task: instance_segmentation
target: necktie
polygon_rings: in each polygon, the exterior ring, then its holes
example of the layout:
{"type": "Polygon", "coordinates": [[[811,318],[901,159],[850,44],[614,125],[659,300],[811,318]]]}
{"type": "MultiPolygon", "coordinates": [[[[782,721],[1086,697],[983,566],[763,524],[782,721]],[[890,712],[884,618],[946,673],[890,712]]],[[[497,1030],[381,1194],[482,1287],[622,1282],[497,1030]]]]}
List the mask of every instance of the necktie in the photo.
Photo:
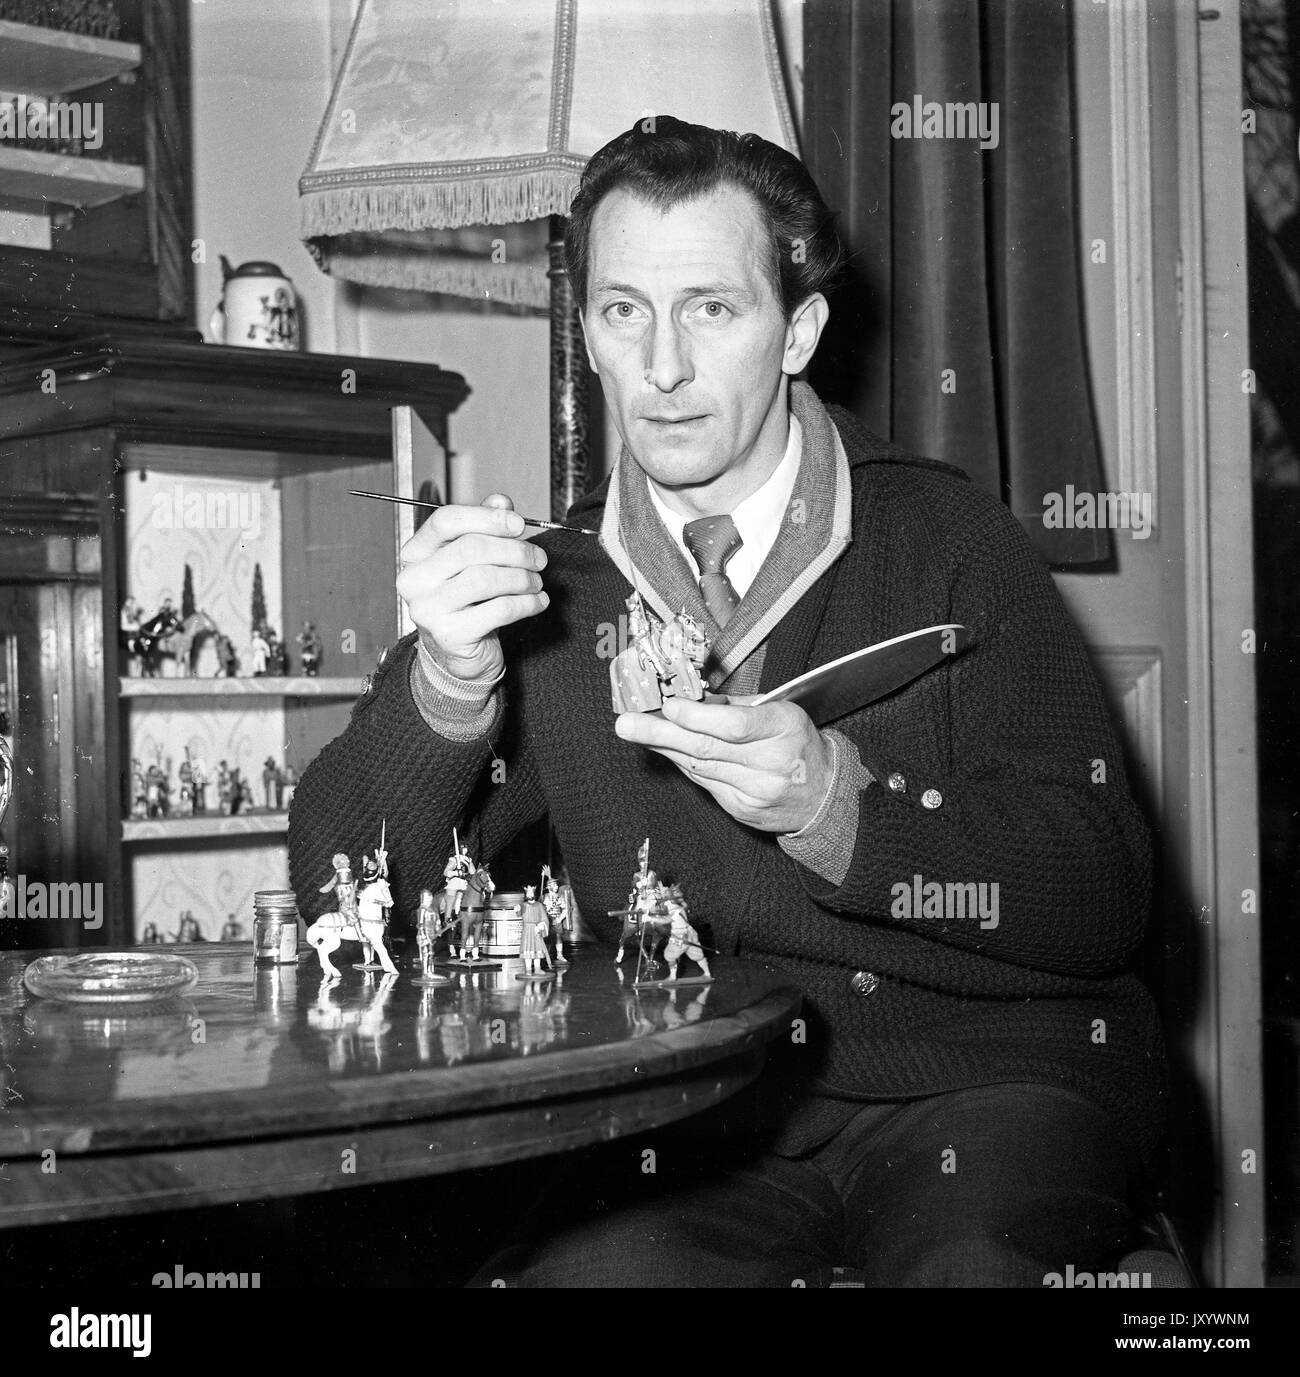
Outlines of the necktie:
{"type": "Polygon", "coordinates": [[[741,600],[724,571],[727,562],[743,542],[732,518],[728,514],[691,521],[685,525],[683,533],[684,540],[701,571],[699,583],[705,606],[718,627],[724,627],[741,600]]]}

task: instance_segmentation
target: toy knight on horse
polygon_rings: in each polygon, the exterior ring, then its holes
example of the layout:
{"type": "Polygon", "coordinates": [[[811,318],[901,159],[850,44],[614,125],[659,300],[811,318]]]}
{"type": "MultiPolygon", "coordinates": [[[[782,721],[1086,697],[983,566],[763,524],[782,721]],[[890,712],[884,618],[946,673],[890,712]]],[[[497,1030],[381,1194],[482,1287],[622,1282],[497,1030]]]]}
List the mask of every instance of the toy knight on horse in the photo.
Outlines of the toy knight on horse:
{"type": "Polygon", "coordinates": [[[629,645],[611,661],[610,672],[613,708],[615,712],[659,710],[666,698],[675,696],[700,701],[706,696],[700,673],[710,644],[703,628],[684,610],[665,624],[646,610],[639,594],[634,591],[627,599],[629,645]]]}

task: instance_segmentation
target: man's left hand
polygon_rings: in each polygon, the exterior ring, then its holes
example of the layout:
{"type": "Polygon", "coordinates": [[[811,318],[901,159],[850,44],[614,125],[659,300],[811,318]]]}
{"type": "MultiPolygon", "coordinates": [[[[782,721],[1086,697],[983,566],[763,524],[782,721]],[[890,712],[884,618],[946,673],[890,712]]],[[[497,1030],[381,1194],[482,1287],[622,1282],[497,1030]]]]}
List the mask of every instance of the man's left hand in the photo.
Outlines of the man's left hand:
{"type": "Polygon", "coordinates": [[[670,698],[664,702],[663,714],[625,713],[616,718],[615,731],[621,739],[641,743],[668,758],[704,789],[734,818],[759,830],[775,833],[795,833],[812,820],[831,787],[834,753],[802,707],[780,701],[754,707],[740,702],[707,703],[670,698]]]}

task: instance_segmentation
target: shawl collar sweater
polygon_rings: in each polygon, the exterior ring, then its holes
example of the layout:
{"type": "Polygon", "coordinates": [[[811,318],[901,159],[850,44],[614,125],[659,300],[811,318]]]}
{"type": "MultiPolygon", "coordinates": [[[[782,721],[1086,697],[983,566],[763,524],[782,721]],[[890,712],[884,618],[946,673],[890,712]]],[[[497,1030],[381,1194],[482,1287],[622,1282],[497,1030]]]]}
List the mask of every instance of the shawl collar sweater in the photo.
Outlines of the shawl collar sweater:
{"type": "MultiPolygon", "coordinates": [[[[474,856],[490,858],[520,829],[549,810],[582,914],[609,939],[640,842],[649,834],[658,873],[680,883],[706,943],[778,967],[805,991],[806,1041],[799,1049],[804,1107],[829,1106],[843,1117],[861,1100],[904,1098],[1023,1080],[1067,1087],[1108,1109],[1131,1146],[1147,1154],[1160,1134],[1164,1058],[1153,1002],[1129,969],[1150,905],[1148,833],[1125,784],[1122,757],[1082,642],[1037,554],[1008,510],[947,465],[915,457],[870,435],[846,411],[825,411],[806,394],[845,452],[853,539],[766,635],[759,692],[863,646],[938,622],[970,627],[972,647],[900,691],[836,722],[878,783],[860,793],[856,844],[843,882],[834,885],[786,854],[775,839],[735,821],[665,759],[614,736],[606,647],[633,586],[598,542],[562,532],[546,532],[548,609],[504,631],[504,706],[480,738],[448,740],[425,723],[410,689],[416,637],[406,637],[385,660],[343,734],[320,753],[300,782],[290,815],[290,877],[308,922],[328,906],[317,891],[335,850],[366,850],[386,817],[396,915],[414,914],[421,887],[437,889],[455,823],[474,856]],[[932,883],[997,895],[997,923],[918,900],[932,883]],[[495,751],[508,762],[505,783],[494,784],[487,766],[495,751]],[[1107,762],[1107,784],[1092,783],[1095,760],[1107,762]]],[[[568,519],[598,530],[608,502],[608,483],[575,504],[568,519]]],[[[826,1137],[825,1114],[804,1113],[804,1143],[826,1137]]]]}

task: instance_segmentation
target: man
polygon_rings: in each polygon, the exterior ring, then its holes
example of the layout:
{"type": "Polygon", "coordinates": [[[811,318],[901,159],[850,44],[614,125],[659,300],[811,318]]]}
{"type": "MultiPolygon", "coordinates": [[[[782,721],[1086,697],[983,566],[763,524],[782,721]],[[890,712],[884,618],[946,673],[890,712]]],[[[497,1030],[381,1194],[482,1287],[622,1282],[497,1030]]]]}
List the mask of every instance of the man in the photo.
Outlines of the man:
{"type": "Polygon", "coordinates": [[[802,1021],[777,1065],[687,1169],[663,1153],[653,1182],[610,1148],[605,1176],[539,1226],[525,1285],[789,1285],[849,1263],[876,1285],[1040,1285],[1051,1270],[1100,1270],[1125,1244],[1128,1177],[1157,1138],[1162,1055],[1151,1000],[1124,968],[1143,928],[1150,884],[1148,843],[1084,649],[1046,573],[1010,513],[950,468],[885,445],[795,380],[817,348],[841,254],[828,212],[802,164],[765,142],[661,119],[617,138],[590,161],[572,211],[567,250],[590,357],[625,445],[608,481],[569,513],[601,541],[555,531],[528,542],[507,498],[438,510],[403,550],[398,586],[420,631],[387,660],[343,736],[324,750],[301,782],[289,832],[294,885],[307,900],[332,847],[373,826],[380,803],[393,825],[393,873],[413,896],[458,817],[474,816],[476,854],[489,854],[548,809],[583,913],[602,914],[621,906],[623,860],[649,833],[660,869],[687,897],[713,948],[776,965],[806,992],[802,1021]],[[661,715],[611,715],[603,644],[634,589],[665,619],[683,608],[709,630],[708,685],[732,702],[667,702],[661,715]],[[796,705],[744,702],[808,669],[888,637],[944,622],[970,627],[972,648],[901,691],[819,730],[796,705]],[[948,893],[979,885],[995,904],[958,913],[903,902],[919,876],[948,893]],[[507,762],[504,783],[488,777],[494,750],[507,762]]]}

